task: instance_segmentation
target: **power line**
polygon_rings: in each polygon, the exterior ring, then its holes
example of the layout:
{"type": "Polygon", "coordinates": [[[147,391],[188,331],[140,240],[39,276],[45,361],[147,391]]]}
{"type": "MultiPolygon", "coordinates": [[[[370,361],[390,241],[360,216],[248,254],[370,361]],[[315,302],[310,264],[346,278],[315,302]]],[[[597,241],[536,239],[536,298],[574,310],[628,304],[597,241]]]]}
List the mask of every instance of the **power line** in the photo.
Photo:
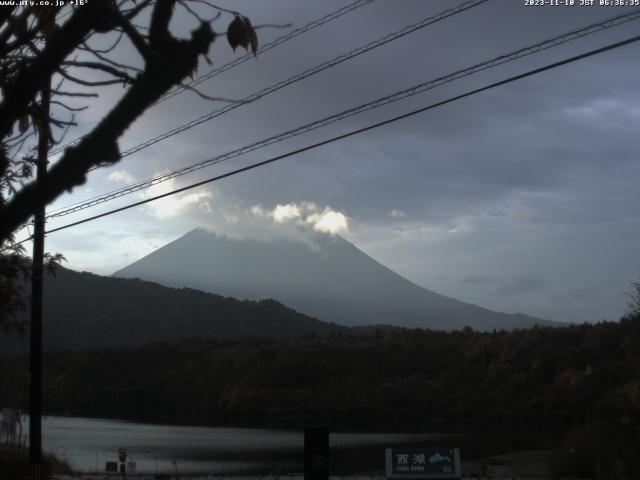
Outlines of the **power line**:
{"type": "Polygon", "coordinates": [[[220,116],[241,106],[255,101],[290,85],[319,73],[393,41],[397,40],[414,32],[487,2],[488,0],[468,0],[458,5],[445,10],[435,15],[428,17],[394,32],[313,67],[254,93],[235,103],[224,106],[209,113],[128,149],[121,154],[122,158],[131,155],[156,143],[220,116]]]}
{"type": "MultiPolygon", "coordinates": [[[[531,70],[485,86],[481,87],[433,104],[351,131],[259,162],[201,181],[140,201],[49,230],[45,233],[49,234],[63,230],[107,216],[166,197],[254,169],[343,139],[411,117],[416,115],[485,91],[523,79],[568,64],[636,42],[640,41],[639,35],[603,47],[531,70]]],[[[32,239],[28,238],[7,247],[0,251],[4,251],[32,239]]]]}
{"type": "MultiPolygon", "coordinates": [[[[313,67],[254,93],[236,102],[217,109],[170,130],[122,152],[119,157],[123,158],[138,152],[154,144],[190,129],[196,126],[225,114],[241,106],[246,105],[297,82],[312,76],[365,53],[410,34],[416,31],[487,2],[488,0],[468,0],[458,5],[445,10],[435,15],[423,19],[394,32],[313,67]]],[[[93,171],[100,167],[93,167],[88,171],[93,171]]]]}
{"type": "MultiPolygon", "coordinates": [[[[218,109],[144,142],[121,153],[121,158],[128,156],[169,137],[173,136],[226,113],[242,105],[249,103],[281,89],[362,54],[397,39],[407,35],[415,31],[479,5],[489,0],[468,0],[452,8],[443,11],[437,14],[423,19],[415,23],[348,52],[295,75],[285,80],[263,89],[248,96],[236,103],[218,109]]],[[[82,201],[60,208],[64,210],[70,207],[77,205],[82,201]]],[[[90,171],[94,170],[100,167],[92,167],[90,171]]],[[[56,208],[52,213],[61,210],[56,208]]],[[[89,200],[102,197],[98,196],[89,200]]]]}
{"type": "MultiPolygon", "coordinates": [[[[256,51],[256,55],[261,54],[306,32],[338,18],[343,15],[366,5],[367,5],[375,0],[357,0],[357,1],[308,24],[303,27],[294,30],[261,47],[256,51]]],[[[171,91],[166,93],[156,104],[166,100],[183,92],[188,88],[196,86],[242,63],[254,58],[254,53],[248,53],[188,83],[186,87],[177,87],[171,91]]]]}
{"type": "Polygon", "coordinates": [[[444,76],[422,83],[412,87],[321,119],[244,146],[195,164],[125,187],[92,198],[57,210],[49,215],[48,219],[65,216],[126,195],[139,191],[175,178],[256,150],[267,146],[317,129],[344,119],[424,92],[450,82],[505,63],[519,59],[524,57],[617,25],[640,18],[640,9],[630,13],[613,17],[567,33],[556,36],[533,45],[527,46],[444,76]]]}
{"type": "MultiPolygon", "coordinates": [[[[302,27],[295,29],[258,49],[256,53],[263,53],[300,35],[336,19],[344,15],[371,3],[376,0],[356,0],[355,2],[339,9],[309,23],[302,27]]],[[[151,106],[153,106],[178,94],[193,86],[197,85],[218,75],[254,57],[253,53],[247,53],[198,78],[191,82],[185,87],[178,87],[167,93],[151,106]]],[[[58,147],[50,151],[49,155],[52,156],[61,152],[70,146],[76,144],[85,137],[81,136],[58,147]]],[[[28,224],[26,223],[16,229],[14,233],[21,232],[28,224]]],[[[85,200],[61,208],[65,209],[70,206],[74,206],[87,201],[85,200]]],[[[121,156],[127,156],[133,152],[126,151],[121,156]]],[[[68,12],[60,18],[63,18],[71,12],[68,12]]],[[[53,212],[58,211],[54,208],[53,212]]],[[[97,169],[93,168],[90,171],[97,169]]]]}
{"type": "MultiPolygon", "coordinates": [[[[318,27],[330,22],[346,14],[356,10],[371,3],[376,0],[356,0],[356,1],[331,13],[327,14],[320,18],[312,21],[302,27],[292,30],[292,31],[261,47],[256,51],[256,55],[261,54],[318,27]]],[[[254,53],[247,53],[205,74],[190,82],[185,86],[179,86],[168,92],[152,105],[152,107],[179,94],[216,76],[241,64],[254,57],[254,53]]],[[[50,155],[58,154],[70,146],[75,144],[85,137],[81,136],[62,145],[52,150],[50,155]]]]}

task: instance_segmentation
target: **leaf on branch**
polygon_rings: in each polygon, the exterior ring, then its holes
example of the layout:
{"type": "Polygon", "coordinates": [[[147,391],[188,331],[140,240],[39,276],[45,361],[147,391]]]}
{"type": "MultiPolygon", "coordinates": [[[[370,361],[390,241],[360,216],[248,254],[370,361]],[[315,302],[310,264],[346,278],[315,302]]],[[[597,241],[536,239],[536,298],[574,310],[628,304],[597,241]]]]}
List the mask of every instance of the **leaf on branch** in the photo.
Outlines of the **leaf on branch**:
{"type": "Polygon", "coordinates": [[[249,41],[252,53],[256,56],[256,52],[258,47],[258,41],[257,34],[255,30],[246,16],[245,20],[248,27],[248,31],[247,33],[249,37],[249,41]]]}
{"type": "Polygon", "coordinates": [[[230,45],[234,51],[238,46],[242,46],[248,52],[250,48],[255,57],[258,45],[257,35],[248,17],[237,15],[227,28],[227,38],[230,45]]]}

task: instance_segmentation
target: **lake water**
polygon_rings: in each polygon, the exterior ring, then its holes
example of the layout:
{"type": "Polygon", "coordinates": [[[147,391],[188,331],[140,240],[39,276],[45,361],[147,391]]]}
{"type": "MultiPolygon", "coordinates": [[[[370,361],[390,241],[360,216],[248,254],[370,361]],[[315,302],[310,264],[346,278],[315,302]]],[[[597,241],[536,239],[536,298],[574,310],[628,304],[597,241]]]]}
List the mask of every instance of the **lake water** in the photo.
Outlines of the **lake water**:
{"type": "MultiPolygon", "coordinates": [[[[303,431],[285,430],[154,425],[123,421],[49,416],[43,419],[43,448],[68,461],[75,469],[85,472],[104,471],[106,461],[116,461],[118,448],[126,448],[131,461],[136,461],[137,472],[243,474],[277,472],[284,473],[301,472],[303,468],[303,431]]],[[[383,472],[384,448],[404,445],[453,446],[454,436],[439,434],[348,433],[330,433],[331,470],[337,474],[372,472],[383,472]]]]}

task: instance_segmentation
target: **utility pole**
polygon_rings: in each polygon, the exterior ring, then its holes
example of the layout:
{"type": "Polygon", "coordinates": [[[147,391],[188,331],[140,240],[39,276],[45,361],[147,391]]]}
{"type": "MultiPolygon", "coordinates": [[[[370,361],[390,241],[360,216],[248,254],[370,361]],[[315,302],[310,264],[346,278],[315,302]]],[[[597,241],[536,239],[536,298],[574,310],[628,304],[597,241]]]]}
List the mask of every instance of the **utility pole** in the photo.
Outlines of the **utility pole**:
{"type": "MultiPolygon", "coordinates": [[[[31,309],[30,328],[30,405],[29,440],[30,448],[31,480],[41,480],[42,450],[42,337],[44,242],[45,220],[45,201],[35,206],[32,275],[31,309]]],[[[36,127],[38,132],[37,166],[36,183],[45,181],[48,160],[49,144],[49,118],[51,89],[49,78],[41,91],[40,114],[40,127],[36,127]]]]}

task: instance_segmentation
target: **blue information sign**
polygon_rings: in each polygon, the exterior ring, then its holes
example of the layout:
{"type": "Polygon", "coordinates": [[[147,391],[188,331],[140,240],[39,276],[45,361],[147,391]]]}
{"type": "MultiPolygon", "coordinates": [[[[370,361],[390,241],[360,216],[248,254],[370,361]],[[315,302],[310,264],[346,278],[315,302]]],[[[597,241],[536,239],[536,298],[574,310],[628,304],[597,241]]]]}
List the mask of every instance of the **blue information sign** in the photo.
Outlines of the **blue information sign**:
{"type": "Polygon", "coordinates": [[[460,479],[462,474],[459,449],[449,448],[388,448],[386,451],[386,479],[460,479]]]}

